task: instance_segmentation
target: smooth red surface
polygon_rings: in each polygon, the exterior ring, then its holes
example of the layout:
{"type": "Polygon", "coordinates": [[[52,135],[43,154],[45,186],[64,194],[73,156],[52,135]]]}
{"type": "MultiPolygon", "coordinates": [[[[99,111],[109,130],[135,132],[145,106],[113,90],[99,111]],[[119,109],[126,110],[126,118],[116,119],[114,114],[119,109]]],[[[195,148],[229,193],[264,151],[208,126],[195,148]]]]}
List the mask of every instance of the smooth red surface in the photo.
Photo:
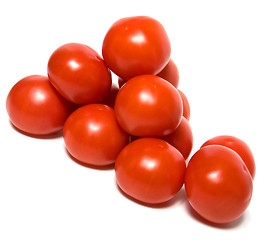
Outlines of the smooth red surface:
{"type": "Polygon", "coordinates": [[[129,143],[129,136],[121,129],[116,120],[113,109],[106,105],[102,104],[89,104],[78,109],[70,115],[65,124],[63,131],[63,136],[65,143],[67,149],[72,156],[79,161],[86,164],[90,164],[96,166],[103,166],[112,164],[123,147],[129,143]]]}
{"type": "Polygon", "coordinates": [[[166,80],[172,84],[175,88],[177,88],[179,83],[179,73],[178,69],[176,65],[172,59],[169,60],[169,61],[162,71],[156,75],[166,80]]]}
{"type": "Polygon", "coordinates": [[[148,74],[157,74],[164,68],[170,59],[171,49],[170,43],[166,32],[161,23],[151,17],[143,16],[122,18],[114,23],[107,32],[103,42],[102,51],[104,60],[108,67],[117,75],[126,81],[131,78],[139,75],[148,74]]]}
{"type": "Polygon", "coordinates": [[[17,82],[12,88],[7,96],[6,107],[10,120],[14,126],[26,133],[37,135],[44,135],[56,132],[62,129],[66,119],[74,109],[74,105],[63,98],[53,87],[46,76],[36,75],[32,75],[24,78],[17,82]]]}
{"type": "Polygon", "coordinates": [[[241,216],[247,208],[252,197],[253,183],[251,176],[246,166],[238,154],[234,151],[226,147],[218,145],[211,145],[202,148],[194,154],[188,164],[185,179],[185,187],[188,199],[188,200],[195,211],[210,222],[222,224],[232,222],[241,216]]]}
{"type": "Polygon", "coordinates": [[[106,97],[102,102],[102,103],[107,105],[113,108],[114,108],[114,106],[117,94],[118,94],[119,89],[117,85],[113,83],[112,84],[111,88],[110,90],[106,97]]]}
{"type": "Polygon", "coordinates": [[[193,145],[193,136],[191,127],[187,119],[183,117],[180,123],[176,129],[170,134],[166,136],[162,137],[162,139],[166,141],[180,151],[186,161],[191,152],[193,145]]]}
{"type": "Polygon", "coordinates": [[[188,120],[190,120],[190,105],[186,96],[182,91],[178,89],[178,91],[182,99],[183,109],[183,116],[188,120]]]}
{"type": "Polygon", "coordinates": [[[110,89],[112,80],[111,79],[111,74],[100,55],[91,48],[83,44],[73,43],[68,43],[56,49],[51,56],[48,63],[48,76],[51,82],[61,95],[71,102],[82,105],[93,103],[97,103],[103,100],[107,95],[110,89]]]}
{"type": "MultiPolygon", "coordinates": [[[[165,67],[164,67],[162,71],[156,75],[166,80],[172,84],[175,88],[177,88],[179,83],[179,73],[178,69],[176,65],[172,59],[171,58],[165,67]]],[[[120,89],[126,81],[123,79],[119,77],[118,79],[118,83],[120,89]]]]}
{"type": "Polygon", "coordinates": [[[185,173],[185,160],[179,151],[163,140],[154,138],[142,138],[137,140],[136,140],[125,147],[118,156],[115,165],[115,171],[117,183],[124,192],[135,199],[145,203],[154,204],[165,202],[171,199],[182,187],[185,173]]]}
{"type": "Polygon", "coordinates": [[[168,82],[157,76],[151,75],[142,75],[131,79],[127,82],[123,86],[118,92],[115,104],[115,113],[120,126],[131,135],[143,137],[158,137],[167,135],[176,129],[181,120],[183,108],[181,98],[176,88],[175,88],[168,82]]]}
{"type": "MultiPolygon", "coordinates": [[[[182,99],[183,111],[183,116],[188,120],[190,120],[190,105],[188,100],[185,94],[179,89],[177,89],[182,99]]],[[[120,89],[126,82],[126,81],[121,78],[118,78],[118,85],[120,89]]],[[[173,82],[172,85],[174,86],[173,82]]],[[[171,83],[170,80],[169,82],[171,83]]],[[[157,76],[159,76],[158,74],[157,76]]]]}
{"type": "Polygon", "coordinates": [[[202,146],[203,147],[210,145],[221,145],[229,148],[233,150],[237,153],[238,153],[246,165],[253,179],[254,179],[256,170],[255,162],[254,157],[251,150],[247,144],[243,141],[240,139],[233,136],[225,135],[220,135],[222,136],[217,136],[205,142],[202,146]]]}

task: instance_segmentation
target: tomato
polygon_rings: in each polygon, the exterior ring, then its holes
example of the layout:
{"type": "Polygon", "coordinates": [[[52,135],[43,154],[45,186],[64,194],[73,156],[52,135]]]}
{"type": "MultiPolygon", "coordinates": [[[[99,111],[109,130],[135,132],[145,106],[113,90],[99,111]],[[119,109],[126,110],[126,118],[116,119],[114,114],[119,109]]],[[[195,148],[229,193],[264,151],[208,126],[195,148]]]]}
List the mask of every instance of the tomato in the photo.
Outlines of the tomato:
{"type": "Polygon", "coordinates": [[[107,105],[113,108],[114,108],[115,100],[119,90],[118,86],[115,84],[113,82],[110,90],[108,94],[104,100],[103,99],[102,103],[107,105]]]}
{"type": "Polygon", "coordinates": [[[180,123],[176,129],[170,134],[166,136],[162,137],[162,139],[166,141],[180,151],[184,158],[186,160],[191,152],[193,145],[193,137],[192,130],[188,121],[186,118],[182,117],[182,119],[180,123]]]}
{"type": "Polygon", "coordinates": [[[220,145],[225,146],[233,150],[237,153],[238,153],[246,165],[253,179],[254,179],[256,170],[255,161],[251,150],[247,144],[243,141],[240,139],[233,136],[223,135],[222,136],[218,136],[211,139],[205,142],[202,146],[202,147],[210,145],[220,145]]]}
{"type": "Polygon", "coordinates": [[[221,224],[232,222],[241,216],[248,206],[252,197],[253,185],[252,179],[246,166],[238,154],[234,151],[226,147],[218,145],[211,145],[202,148],[194,154],[188,164],[185,179],[185,187],[189,203],[190,203],[194,210],[204,218],[211,222],[221,224]]]}
{"type": "Polygon", "coordinates": [[[89,47],[83,44],[74,43],[70,43],[62,46],[55,50],[51,56],[48,63],[48,76],[51,82],[61,95],[71,102],[82,105],[93,103],[97,103],[103,100],[107,95],[111,86],[111,74],[109,70],[106,66],[103,60],[99,55],[99,54],[89,47]]]}
{"type": "MultiPolygon", "coordinates": [[[[180,95],[182,100],[183,110],[183,116],[188,120],[190,120],[190,105],[186,96],[181,90],[177,89],[180,95]]],[[[121,78],[118,78],[118,85],[120,89],[126,82],[126,81],[121,78]]]]}
{"type": "Polygon", "coordinates": [[[166,65],[170,59],[171,49],[170,42],[166,32],[162,25],[156,20],[150,17],[144,16],[135,16],[120,19],[111,26],[105,36],[102,47],[102,54],[105,62],[110,69],[117,75],[126,81],[135,76],[146,74],[153,74],[155,75],[161,71],[166,65]]]}
{"type": "Polygon", "coordinates": [[[182,91],[178,89],[178,91],[182,99],[183,109],[183,115],[188,121],[190,118],[190,105],[186,96],[182,91]]]}
{"type": "Polygon", "coordinates": [[[186,167],[184,158],[179,151],[163,140],[155,138],[141,138],[127,145],[119,154],[115,163],[115,171],[117,184],[124,192],[135,199],[148,204],[156,204],[168,201],[180,190],[183,184],[184,176],[186,167]]]}
{"type": "Polygon", "coordinates": [[[178,69],[176,65],[172,59],[169,60],[169,61],[162,71],[156,75],[166,80],[172,84],[175,88],[177,88],[179,83],[179,73],[178,69]]]}
{"type": "Polygon", "coordinates": [[[66,121],[63,131],[63,136],[66,147],[68,151],[74,158],[80,162],[96,166],[103,166],[113,164],[118,154],[124,146],[128,144],[129,140],[129,136],[121,128],[118,124],[115,117],[114,110],[108,106],[103,104],[89,104],[81,107],[72,113],[66,121]]]}
{"type": "Polygon", "coordinates": [[[154,75],[140,75],[129,80],[118,92],[114,108],[117,119],[122,128],[131,135],[143,137],[160,137],[171,133],[177,127],[181,120],[182,114],[182,101],[177,89],[173,87],[170,83],[154,75]]]}
{"type": "Polygon", "coordinates": [[[37,135],[44,135],[56,132],[62,129],[66,119],[74,109],[74,105],[63,98],[53,87],[46,76],[32,75],[24,78],[17,82],[12,88],[7,96],[6,105],[7,110],[10,120],[15,127],[26,133],[37,135]]]}

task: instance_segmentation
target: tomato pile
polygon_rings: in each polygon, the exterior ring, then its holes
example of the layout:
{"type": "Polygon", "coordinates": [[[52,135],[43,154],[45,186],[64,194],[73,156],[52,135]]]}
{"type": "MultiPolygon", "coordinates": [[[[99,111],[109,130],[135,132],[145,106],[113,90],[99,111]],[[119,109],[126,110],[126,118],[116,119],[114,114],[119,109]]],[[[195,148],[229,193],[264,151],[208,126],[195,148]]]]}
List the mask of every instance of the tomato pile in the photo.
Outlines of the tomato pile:
{"type": "Polygon", "coordinates": [[[202,217],[213,223],[229,223],[240,217],[249,205],[252,195],[255,164],[251,149],[241,140],[232,136],[219,136],[205,142],[199,150],[188,160],[193,144],[193,134],[189,123],[190,115],[190,105],[184,93],[178,89],[179,79],[178,69],[171,57],[171,45],[166,32],[161,23],[150,17],[139,16],[120,19],[110,27],[105,36],[102,47],[102,57],[86,44],[70,43],[61,46],[52,53],[48,62],[48,76],[32,75],[24,78],[15,84],[8,94],[6,104],[8,115],[15,128],[30,135],[46,135],[63,130],[63,140],[68,151],[77,161],[90,166],[100,166],[113,165],[117,183],[124,193],[136,200],[146,204],[157,204],[165,202],[174,197],[184,185],[188,200],[194,210],[202,217]],[[118,76],[118,85],[112,82],[112,72],[118,76]]]}

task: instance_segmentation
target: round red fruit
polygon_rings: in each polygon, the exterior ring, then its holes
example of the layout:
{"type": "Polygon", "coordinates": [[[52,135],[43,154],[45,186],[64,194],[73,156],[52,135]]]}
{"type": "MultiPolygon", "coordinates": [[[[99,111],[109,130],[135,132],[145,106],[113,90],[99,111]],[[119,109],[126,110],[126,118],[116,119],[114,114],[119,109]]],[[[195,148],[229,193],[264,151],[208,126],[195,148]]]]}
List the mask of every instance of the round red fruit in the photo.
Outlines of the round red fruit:
{"type": "Polygon", "coordinates": [[[179,124],[181,120],[183,108],[181,98],[176,88],[175,88],[168,82],[157,76],[151,75],[142,75],[133,78],[124,84],[117,94],[115,105],[115,113],[118,121],[122,128],[131,135],[143,137],[159,137],[167,135],[174,131],[179,124]]]}
{"type": "Polygon", "coordinates": [[[44,135],[53,133],[62,130],[65,121],[70,114],[74,109],[74,105],[62,97],[53,87],[46,76],[36,75],[31,75],[22,79],[13,86],[7,97],[6,106],[9,117],[13,125],[22,131],[30,134],[39,135],[44,135]]]}
{"type": "Polygon", "coordinates": [[[97,166],[103,166],[113,164],[118,154],[124,146],[128,144],[129,140],[129,136],[121,129],[116,120],[114,110],[109,106],[102,104],[89,104],[78,109],[69,116],[64,126],[63,135],[66,147],[70,154],[78,161],[87,164],[97,166]]]}
{"type": "Polygon", "coordinates": [[[163,140],[154,138],[142,138],[136,140],[125,147],[118,156],[115,165],[115,171],[117,183],[122,190],[128,195],[139,201],[149,204],[156,204],[168,201],[180,190],[183,184],[186,166],[184,158],[179,151],[163,140]]]}
{"type": "Polygon", "coordinates": [[[74,43],[70,43],[62,46],[55,50],[51,56],[48,63],[48,76],[51,82],[61,95],[71,102],[82,105],[93,103],[97,103],[103,100],[107,95],[111,86],[111,73],[98,53],[91,48],[83,44],[74,43]]]}
{"type": "Polygon", "coordinates": [[[170,59],[171,49],[170,42],[166,32],[161,23],[151,17],[143,16],[135,16],[120,19],[111,26],[104,39],[102,49],[103,58],[109,68],[117,75],[126,81],[135,76],[146,74],[153,74],[155,75],[161,71],[166,65],[170,59]]]}
{"type": "Polygon", "coordinates": [[[202,148],[194,154],[188,164],[185,179],[185,187],[189,203],[196,212],[208,221],[219,224],[223,224],[231,222],[239,218],[247,208],[251,200],[253,188],[253,181],[246,166],[238,154],[234,151],[226,147],[219,145],[211,145],[202,148]]]}

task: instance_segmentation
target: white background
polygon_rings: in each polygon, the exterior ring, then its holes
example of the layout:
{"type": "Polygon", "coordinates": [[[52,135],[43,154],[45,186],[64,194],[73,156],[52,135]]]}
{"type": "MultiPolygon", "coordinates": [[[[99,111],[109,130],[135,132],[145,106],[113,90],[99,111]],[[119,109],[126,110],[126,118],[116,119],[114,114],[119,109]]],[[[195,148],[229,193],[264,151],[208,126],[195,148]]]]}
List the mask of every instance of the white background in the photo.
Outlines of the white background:
{"type": "MultiPolygon", "coordinates": [[[[265,145],[266,123],[265,112],[266,102],[265,91],[266,69],[266,8],[263,1],[252,0],[248,1],[205,1],[155,1],[136,0],[132,1],[88,1],[61,1],[49,0],[43,1],[11,0],[0,3],[0,131],[1,146],[0,167],[0,239],[124,239],[189,239],[201,237],[205,239],[249,239],[265,227],[265,192],[266,170],[265,145]],[[180,89],[186,94],[191,106],[191,125],[194,135],[193,155],[208,138],[223,134],[235,135],[245,141],[253,151],[257,166],[253,196],[250,206],[242,217],[234,223],[219,227],[203,222],[190,209],[183,189],[170,203],[154,208],[143,206],[128,199],[117,189],[113,169],[98,170],[83,167],[71,160],[65,150],[63,139],[58,135],[51,139],[40,139],[27,137],[13,129],[9,122],[5,107],[6,96],[13,85],[23,77],[33,74],[46,75],[47,62],[51,53],[63,43],[76,42],[87,44],[101,54],[101,45],[105,34],[112,23],[120,18],[134,15],[147,15],[155,18],[161,22],[168,33],[172,47],[172,58],[176,63],[180,72],[180,89]]],[[[265,230],[258,238],[265,238],[265,230]]]]}

